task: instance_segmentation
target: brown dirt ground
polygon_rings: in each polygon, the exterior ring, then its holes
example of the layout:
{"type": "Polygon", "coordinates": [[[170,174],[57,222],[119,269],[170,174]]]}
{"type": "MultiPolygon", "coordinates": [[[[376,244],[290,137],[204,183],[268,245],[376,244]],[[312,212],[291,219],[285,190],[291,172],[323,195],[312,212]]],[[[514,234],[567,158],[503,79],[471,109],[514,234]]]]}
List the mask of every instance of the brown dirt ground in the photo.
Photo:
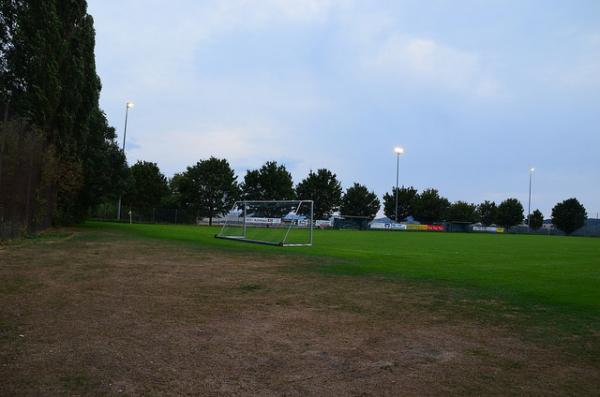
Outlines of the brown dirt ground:
{"type": "Polygon", "coordinates": [[[596,395],[600,390],[600,368],[559,348],[530,340],[505,327],[482,322],[438,301],[438,293],[433,287],[375,278],[328,276],[298,269],[311,263],[299,264],[297,258],[227,253],[197,249],[180,244],[116,238],[87,238],[92,232],[76,231],[73,238],[60,237],[0,247],[0,395],[156,395],[257,396],[538,395],[596,395]]]}

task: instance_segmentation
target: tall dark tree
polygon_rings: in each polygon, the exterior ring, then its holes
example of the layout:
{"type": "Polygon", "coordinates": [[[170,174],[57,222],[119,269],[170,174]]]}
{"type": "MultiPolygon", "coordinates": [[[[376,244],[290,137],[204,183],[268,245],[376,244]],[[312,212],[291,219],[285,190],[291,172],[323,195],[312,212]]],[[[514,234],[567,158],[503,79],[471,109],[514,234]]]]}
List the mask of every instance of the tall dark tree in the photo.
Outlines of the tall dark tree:
{"type": "Polygon", "coordinates": [[[212,225],[212,221],[215,216],[226,214],[239,196],[239,192],[237,183],[237,179],[227,160],[212,157],[207,160],[203,160],[186,170],[177,181],[182,199],[188,206],[197,210],[199,215],[204,216],[209,218],[209,225],[212,225]]]}
{"type": "Polygon", "coordinates": [[[562,230],[565,234],[569,235],[584,225],[587,218],[587,213],[583,205],[575,198],[571,198],[555,205],[552,210],[552,222],[558,229],[562,230]]]}
{"type": "Polygon", "coordinates": [[[311,170],[306,178],[297,185],[296,192],[298,199],[310,200],[314,200],[314,219],[328,219],[334,211],[338,210],[341,203],[342,191],[341,183],[337,179],[336,175],[329,170],[325,169],[318,169],[316,173],[311,170]]]}
{"type": "Polygon", "coordinates": [[[417,220],[422,223],[434,223],[443,221],[450,203],[447,199],[439,195],[438,190],[430,188],[425,190],[416,196],[414,207],[414,215],[417,220]]]}
{"type": "Polygon", "coordinates": [[[373,219],[376,215],[380,207],[380,202],[377,196],[373,191],[369,191],[367,187],[358,183],[354,183],[353,186],[349,187],[343,196],[340,210],[343,215],[354,216],[361,216],[373,219]]]}
{"type": "Polygon", "coordinates": [[[495,202],[486,200],[477,207],[477,209],[480,219],[481,223],[485,226],[489,226],[495,223],[496,219],[497,211],[497,207],[495,202]]]}
{"type": "Polygon", "coordinates": [[[474,223],[478,222],[480,218],[475,204],[471,204],[463,201],[458,201],[451,204],[448,209],[446,217],[446,220],[454,222],[461,222],[474,223]]]}
{"type": "Polygon", "coordinates": [[[497,208],[496,223],[508,229],[514,226],[518,225],[522,223],[524,218],[524,212],[522,204],[517,199],[513,198],[509,198],[500,203],[497,208]]]}
{"type": "Polygon", "coordinates": [[[274,160],[266,163],[258,170],[247,171],[242,187],[243,197],[247,200],[293,200],[295,197],[295,193],[291,174],[289,173],[284,165],[279,165],[274,160]]]}
{"type": "MultiPolygon", "coordinates": [[[[130,185],[131,172],[127,164],[125,155],[114,140],[114,131],[111,127],[106,127],[107,137],[93,135],[93,140],[97,141],[90,145],[86,149],[86,154],[83,159],[84,183],[79,199],[79,205],[83,208],[89,208],[93,207],[99,203],[112,202],[116,201],[120,193],[125,191],[128,185],[130,185]]],[[[107,121],[102,117],[102,121],[107,121]]]]}
{"type": "Polygon", "coordinates": [[[124,199],[127,204],[135,208],[150,208],[158,206],[169,193],[169,189],[167,179],[161,172],[157,164],[152,162],[143,161],[139,161],[130,168],[132,183],[124,199]]]}
{"type": "Polygon", "coordinates": [[[109,196],[113,196],[121,183],[113,183],[123,174],[124,164],[114,141],[114,130],[108,126],[105,116],[99,108],[100,81],[96,73],[94,49],[95,45],[95,35],[92,17],[87,14],[87,4],[85,0],[60,1],[56,0],[6,0],[1,3],[0,30],[0,94],[3,105],[3,119],[24,119],[34,128],[43,132],[45,139],[45,151],[54,155],[49,161],[56,162],[54,179],[47,192],[40,192],[40,199],[46,203],[49,212],[56,212],[60,217],[59,221],[68,222],[80,220],[86,213],[88,208],[109,196]],[[99,177],[99,169],[108,174],[109,178],[99,177]]]}
{"type": "Polygon", "coordinates": [[[544,218],[543,215],[539,209],[537,209],[531,214],[530,219],[530,225],[529,225],[532,230],[539,230],[543,225],[544,218]]]}
{"type": "Polygon", "coordinates": [[[11,59],[14,55],[14,47],[13,38],[16,27],[17,0],[3,0],[0,4],[0,102],[1,108],[0,121],[5,121],[8,117],[8,113],[14,80],[11,68],[11,59]]]}
{"type": "MultiPolygon", "coordinates": [[[[417,190],[413,187],[406,187],[402,186],[398,188],[398,221],[405,219],[409,216],[414,216],[414,204],[417,197],[417,190]]],[[[394,219],[396,214],[395,208],[396,202],[396,188],[394,187],[391,193],[385,193],[383,197],[384,213],[389,219],[394,219]]]]}

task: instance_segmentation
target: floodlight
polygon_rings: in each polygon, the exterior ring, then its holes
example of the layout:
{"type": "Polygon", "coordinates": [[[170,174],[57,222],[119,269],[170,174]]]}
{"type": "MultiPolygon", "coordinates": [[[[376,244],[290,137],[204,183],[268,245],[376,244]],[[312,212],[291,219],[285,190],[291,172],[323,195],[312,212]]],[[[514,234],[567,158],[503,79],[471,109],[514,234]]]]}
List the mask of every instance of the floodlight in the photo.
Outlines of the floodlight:
{"type": "Polygon", "coordinates": [[[404,154],[404,148],[400,146],[397,146],[394,148],[394,152],[398,155],[404,154]]]}

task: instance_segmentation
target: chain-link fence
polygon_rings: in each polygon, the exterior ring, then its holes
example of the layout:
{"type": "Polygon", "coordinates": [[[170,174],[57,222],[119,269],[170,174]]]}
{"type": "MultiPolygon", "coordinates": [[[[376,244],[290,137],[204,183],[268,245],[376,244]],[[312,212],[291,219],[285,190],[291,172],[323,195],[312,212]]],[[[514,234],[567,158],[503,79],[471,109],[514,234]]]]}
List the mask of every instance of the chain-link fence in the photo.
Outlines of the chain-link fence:
{"type": "MultiPolygon", "coordinates": [[[[134,208],[126,206],[122,206],[121,211],[121,220],[117,219],[117,203],[113,204],[104,204],[97,207],[91,214],[91,219],[110,221],[118,221],[128,223],[145,223],[168,224],[208,224],[208,219],[199,216],[198,211],[190,209],[164,208],[134,208]]],[[[216,224],[219,220],[213,218],[213,223],[216,224]]]]}
{"type": "MultiPolygon", "coordinates": [[[[547,235],[564,235],[564,232],[558,229],[554,225],[548,224],[544,224],[541,228],[536,230],[530,229],[525,225],[521,225],[510,228],[508,232],[512,233],[538,234],[547,235]]],[[[600,219],[591,218],[586,220],[584,226],[578,229],[570,235],[574,236],[600,237],[600,219]]]]}
{"type": "Polygon", "coordinates": [[[14,122],[1,122],[0,127],[0,239],[4,239],[17,237],[46,228],[50,225],[52,216],[53,196],[50,181],[55,171],[55,159],[52,151],[44,145],[45,141],[41,134],[28,126],[25,122],[16,121],[14,122]]]}

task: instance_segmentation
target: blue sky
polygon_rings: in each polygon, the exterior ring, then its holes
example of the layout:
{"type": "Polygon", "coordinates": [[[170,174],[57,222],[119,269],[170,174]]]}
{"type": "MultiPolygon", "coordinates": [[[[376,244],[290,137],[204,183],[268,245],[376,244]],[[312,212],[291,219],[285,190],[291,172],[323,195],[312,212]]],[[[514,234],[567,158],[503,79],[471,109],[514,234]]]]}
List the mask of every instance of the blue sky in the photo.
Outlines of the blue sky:
{"type": "Polygon", "coordinates": [[[94,16],[97,35],[97,68],[103,84],[101,105],[121,137],[126,100],[136,103],[129,117],[127,153],[130,163],[140,159],[157,162],[167,177],[210,155],[227,158],[243,180],[246,169],[255,168],[270,159],[286,164],[297,184],[311,169],[326,167],[335,171],[345,187],[357,181],[382,194],[395,184],[394,145],[403,145],[407,152],[400,160],[400,183],[421,188],[434,187],[451,200],[482,201],[517,197],[527,206],[528,168],[535,165],[532,208],[540,208],[547,217],[555,203],[575,195],[593,216],[600,210],[600,1],[462,1],[222,0],[209,1],[187,0],[89,0],[89,12],[94,16]]]}

